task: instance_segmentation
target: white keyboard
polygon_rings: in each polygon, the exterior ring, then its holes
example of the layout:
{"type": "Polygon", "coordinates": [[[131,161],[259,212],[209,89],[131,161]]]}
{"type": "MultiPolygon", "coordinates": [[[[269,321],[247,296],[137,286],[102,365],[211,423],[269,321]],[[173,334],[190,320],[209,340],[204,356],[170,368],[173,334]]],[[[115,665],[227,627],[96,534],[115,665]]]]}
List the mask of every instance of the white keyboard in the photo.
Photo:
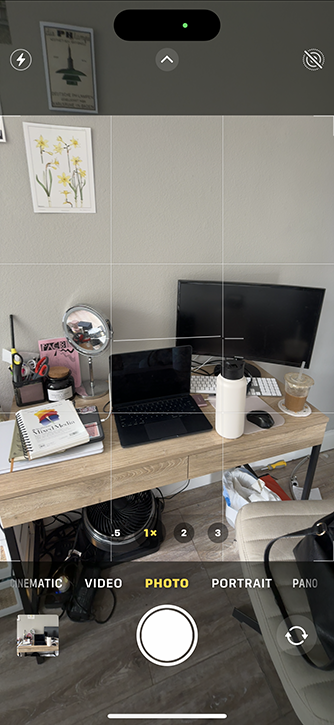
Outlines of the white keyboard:
{"type": "MultiPolygon", "coordinates": [[[[252,384],[248,395],[256,395],[270,397],[282,397],[282,393],[277,382],[276,378],[252,378],[252,384]]],[[[247,382],[249,382],[249,378],[247,378],[247,382]]]]}
{"type": "Polygon", "coordinates": [[[204,393],[214,395],[216,394],[216,387],[217,377],[213,375],[191,375],[190,393],[204,393]]]}
{"type": "MultiPolygon", "coordinates": [[[[281,397],[282,394],[275,378],[261,378],[252,378],[252,385],[248,394],[269,397],[281,397]]],[[[204,393],[214,395],[216,394],[216,387],[217,377],[213,375],[191,375],[191,384],[190,393],[204,393]]],[[[247,378],[247,384],[251,378],[247,378]]]]}

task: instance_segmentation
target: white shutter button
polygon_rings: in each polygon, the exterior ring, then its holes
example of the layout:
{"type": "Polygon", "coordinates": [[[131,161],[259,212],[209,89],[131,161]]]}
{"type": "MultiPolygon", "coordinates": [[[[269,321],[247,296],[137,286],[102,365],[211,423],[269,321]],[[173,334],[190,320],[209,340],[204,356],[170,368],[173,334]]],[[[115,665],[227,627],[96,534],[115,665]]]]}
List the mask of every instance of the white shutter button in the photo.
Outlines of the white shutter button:
{"type": "Polygon", "coordinates": [[[137,644],[142,654],[151,662],[160,666],[174,666],[180,664],[189,658],[195,650],[198,640],[198,630],[195,621],[187,611],[177,606],[168,604],[158,606],[146,612],[139,622],[136,634],[137,644]]]}

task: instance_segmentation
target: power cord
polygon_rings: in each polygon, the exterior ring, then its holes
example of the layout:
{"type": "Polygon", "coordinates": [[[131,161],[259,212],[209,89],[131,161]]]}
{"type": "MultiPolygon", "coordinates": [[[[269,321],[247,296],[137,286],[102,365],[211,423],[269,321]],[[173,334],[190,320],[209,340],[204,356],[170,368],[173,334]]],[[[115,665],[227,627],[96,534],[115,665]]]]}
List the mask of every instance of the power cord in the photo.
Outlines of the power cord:
{"type": "Polygon", "coordinates": [[[93,604],[97,591],[94,587],[87,587],[86,582],[87,577],[93,579],[99,575],[99,569],[93,566],[82,565],[78,580],[74,588],[72,595],[67,603],[65,607],[67,615],[72,621],[80,622],[89,621],[94,621],[98,624],[105,624],[111,617],[115,609],[116,603],[116,596],[113,590],[109,589],[113,599],[113,603],[111,609],[106,618],[102,620],[97,619],[93,611],[93,604]]]}
{"type": "Polygon", "coordinates": [[[163,507],[162,512],[164,509],[165,505],[165,501],[171,500],[172,499],[187,489],[190,483],[190,479],[189,478],[185,486],[181,489],[175,493],[170,496],[164,496],[160,488],[157,487],[156,489],[160,494],[160,498],[162,501],[163,507]]]}
{"type": "Polygon", "coordinates": [[[216,363],[221,365],[221,360],[217,358],[210,356],[206,361],[200,364],[195,363],[197,362],[192,361],[192,366],[191,371],[193,374],[197,374],[211,376],[215,374],[214,371],[210,372],[201,369],[205,366],[205,365],[211,364],[209,365],[215,365],[216,363]],[[198,374],[198,371],[202,371],[200,372],[198,374]]]}
{"type": "Polygon", "coordinates": [[[289,485],[291,495],[293,499],[298,500],[296,496],[296,489],[301,487],[299,487],[298,479],[296,475],[297,470],[311,457],[308,455],[301,459],[298,463],[294,468],[291,474],[289,485]]]}
{"type": "MultiPolygon", "coordinates": [[[[114,592],[110,590],[113,600],[111,609],[105,619],[98,619],[93,609],[93,602],[98,590],[94,587],[87,587],[85,579],[101,576],[100,570],[95,561],[91,562],[91,557],[88,553],[88,561],[84,560],[86,553],[92,546],[89,540],[84,548],[78,541],[81,528],[82,518],[72,522],[70,520],[46,535],[40,559],[47,555],[51,558],[50,572],[53,568],[52,576],[65,579],[71,587],[62,594],[60,590],[57,594],[58,599],[51,603],[51,607],[58,606],[62,609],[61,618],[65,613],[73,621],[80,622],[92,620],[99,624],[105,624],[113,614],[116,604],[116,597],[114,592]],[[58,558],[58,566],[54,571],[54,562],[58,558]],[[81,548],[80,552],[77,547],[81,548]]],[[[59,520],[59,516],[53,516],[54,520],[59,520]]],[[[40,523],[44,528],[42,519],[40,523]]],[[[39,595],[39,600],[44,592],[39,595]]]]}
{"type": "Polygon", "coordinates": [[[105,405],[103,408],[103,412],[107,412],[105,411],[105,407],[109,404],[110,404],[110,409],[106,419],[101,419],[101,423],[103,423],[109,420],[112,411],[111,406],[112,395],[111,390],[111,375],[109,371],[108,378],[108,384],[109,400],[105,405]]]}

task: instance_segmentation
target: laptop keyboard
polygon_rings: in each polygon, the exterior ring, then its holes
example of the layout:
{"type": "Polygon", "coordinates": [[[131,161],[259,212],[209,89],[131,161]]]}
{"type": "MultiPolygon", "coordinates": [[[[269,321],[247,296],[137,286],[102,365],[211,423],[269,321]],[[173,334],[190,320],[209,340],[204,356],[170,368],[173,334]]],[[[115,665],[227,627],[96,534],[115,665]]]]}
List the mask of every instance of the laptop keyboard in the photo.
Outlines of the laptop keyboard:
{"type": "Polygon", "coordinates": [[[179,397],[166,400],[151,401],[139,404],[127,405],[124,411],[116,411],[118,421],[122,428],[130,427],[174,418],[178,418],[186,414],[199,412],[198,406],[189,395],[188,397],[179,397]]]}

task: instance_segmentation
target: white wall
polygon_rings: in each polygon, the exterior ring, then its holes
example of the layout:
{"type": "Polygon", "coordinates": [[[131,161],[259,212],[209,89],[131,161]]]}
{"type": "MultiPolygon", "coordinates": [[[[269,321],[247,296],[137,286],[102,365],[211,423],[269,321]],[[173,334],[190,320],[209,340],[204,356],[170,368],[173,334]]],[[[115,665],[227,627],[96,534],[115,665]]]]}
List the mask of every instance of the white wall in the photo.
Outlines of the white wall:
{"type": "Polygon", "coordinates": [[[17,616],[17,638],[23,638],[24,630],[28,633],[33,628],[36,634],[44,634],[44,626],[52,626],[59,627],[59,616],[55,614],[39,615],[40,614],[32,615],[27,615],[21,614],[17,616]]]}
{"type": "MultiPolygon", "coordinates": [[[[225,122],[224,153],[224,184],[225,188],[224,211],[224,273],[227,280],[266,282],[302,285],[326,288],[325,299],[309,374],[314,378],[315,384],[309,396],[310,401],[330,417],[328,428],[334,428],[334,390],[332,373],[334,352],[333,325],[334,297],[333,281],[334,261],[334,153],[333,120],[329,118],[299,117],[226,117],[225,122]]],[[[264,365],[280,379],[289,368],[264,365]]]]}
{"type": "Polygon", "coordinates": [[[221,279],[222,269],[222,125],[220,117],[114,117],[113,122],[113,206],[112,249],[113,271],[112,285],[113,321],[115,334],[114,351],[147,348],[174,344],[175,334],[177,282],[178,278],[221,279]],[[146,338],[144,343],[118,343],[117,339],[146,338]],[[155,341],[151,338],[165,338],[155,341]]]}
{"type": "MultiPolygon", "coordinates": [[[[5,119],[7,143],[0,144],[0,163],[3,182],[0,186],[0,217],[1,221],[0,284],[1,297],[0,314],[0,351],[11,346],[9,315],[15,315],[15,344],[19,351],[38,351],[38,339],[63,336],[62,317],[67,308],[80,302],[92,305],[110,317],[110,117],[67,116],[51,117],[22,117],[5,119]],[[22,122],[27,120],[58,125],[85,126],[92,128],[92,141],[94,162],[96,201],[96,214],[46,214],[33,212],[23,133],[22,122]]],[[[7,364],[0,362],[0,400],[3,410],[10,410],[13,391],[7,364]]],[[[107,354],[96,360],[96,369],[107,377],[108,365],[107,354]]],[[[83,360],[82,369],[85,375],[87,363],[83,360]]]]}
{"type": "MultiPolygon", "coordinates": [[[[222,125],[220,117],[114,117],[112,125],[113,161],[112,186],[112,250],[111,246],[110,171],[109,144],[110,119],[106,117],[53,116],[52,123],[90,126],[93,130],[93,146],[97,207],[97,215],[72,215],[33,214],[22,131],[22,118],[6,119],[7,144],[1,144],[0,153],[3,182],[0,187],[1,243],[0,287],[1,291],[0,324],[1,347],[10,345],[9,313],[16,315],[16,344],[18,349],[33,349],[40,337],[62,335],[61,321],[64,309],[80,300],[87,302],[108,314],[110,301],[110,260],[112,260],[112,320],[115,332],[113,351],[173,344],[175,330],[177,279],[182,278],[221,279],[223,258],[225,279],[301,284],[326,287],[326,297],[310,372],[316,381],[310,397],[312,403],[331,414],[330,427],[334,428],[334,397],[332,379],[333,340],[332,327],[333,293],[332,276],[334,257],[333,233],[334,227],[334,143],[331,119],[307,117],[226,117],[224,134],[224,253],[222,249],[222,125]],[[136,342],[116,342],[130,339],[136,342]]],[[[10,405],[12,392],[6,364],[0,364],[0,403],[6,407],[10,405]]],[[[285,369],[275,366],[275,374],[281,379],[285,369]]],[[[51,117],[30,120],[49,122],[51,117]]],[[[106,366],[107,356],[99,364],[106,366]]]]}

